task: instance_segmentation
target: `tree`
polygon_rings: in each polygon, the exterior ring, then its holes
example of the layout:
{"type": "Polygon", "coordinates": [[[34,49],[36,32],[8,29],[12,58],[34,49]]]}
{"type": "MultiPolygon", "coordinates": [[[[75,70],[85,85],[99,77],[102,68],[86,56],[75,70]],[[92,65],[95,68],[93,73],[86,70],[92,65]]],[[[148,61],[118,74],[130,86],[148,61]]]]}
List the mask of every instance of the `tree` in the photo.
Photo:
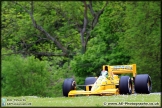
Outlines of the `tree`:
{"type": "Polygon", "coordinates": [[[152,79],[153,89],[153,91],[160,91],[160,89],[159,85],[161,85],[160,82],[161,77],[160,70],[160,59],[161,61],[160,50],[161,46],[160,39],[160,22],[161,18],[160,7],[160,2],[127,2],[127,6],[125,19],[124,24],[126,25],[124,34],[121,38],[120,36],[120,45],[124,47],[125,48],[123,49],[131,55],[130,63],[136,63],[137,65],[137,73],[140,74],[146,74],[146,73],[150,75],[152,79]]]}
{"type": "MultiPolygon", "coordinates": [[[[2,31],[4,32],[4,35],[9,35],[9,36],[13,40],[15,40],[8,44],[10,45],[5,45],[11,48],[12,45],[12,48],[15,52],[13,53],[21,53],[25,55],[28,54],[33,54],[37,57],[41,59],[41,56],[60,56],[71,57],[77,53],[78,53],[78,49],[82,49],[82,53],[86,52],[86,47],[91,35],[90,34],[90,33],[98,22],[98,20],[103,12],[108,3],[107,1],[104,5],[104,2],[93,2],[93,7],[92,5],[92,1],[90,1],[88,5],[86,1],[85,0],[83,8],[82,6],[82,2],[49,2],[51,1],[43,2],[18,2],[14,1],[12,2],[3,2],[2,14],[3,24],[2,22],[3,27],[2,31]],[[54,50],[56,49],[62,52],[58,53],[55,54],[55,53],[43,51],[40,51],[42,46],[48,46],[48,44],[51,46],[56,47],[51,50],[54,50]],[[8,33],[8,24],[9,24],[13,31],[8,33]],[[78,40],[80,36],[80,39],[81,43],[79,46],[78,40]],[[15,20],[14,22],[10,21],[11,15],[14,21],[15,20]],[[99,8],[103,6],[103,7],[100,11],[99,8]],[[39,31],[35,31],[36,28],[39,31]],[[82,22],[83,18],[85,20],[82,22]],[[84,14],[81,13],[84,12],[84,14]],[[72,50],[75,49],[75,51],[72,50]],[[70,16],[68,15],[71,14],[70,16]],[[12,25],[14,24],[15,26],[12,25]],[[64,39],[67,38],[66,40],[64,39]],[[82,46],[81,48],[79,47],[82,46]]],[[[7,38],[3,39],[6,44],[7,44],[7,38]]],[[[51,48],[47,47],[46,50],[51,48]]]]}
{"type": "Polygon", "coordinates": [[[95,0],[94,4],[97,4],[98,8],[97,6],[97,10],[94,10],[95,6],[93,8],[92,4],[92,0],[91,2],[90,0],[88,5],[86,1],[83,1],[84,5],[84,20],[82,29],[81,27],[79,28],[81,40],[82,49],[82,53],[83,55],[86,51],[86,47],[91,35],[90,34],[91,32],[94,28],[98,22],[99,19],[103,12],[105,8],[108,4],[108,1],[106,1],[106,2],[101,10],[98,10],[98,9],[101,4],[101,0],[98,4],[95,0]],[[90,11],[90,14],[93,16],[89,18],[88,18],[88,7],[90,11]]]}
{"type": "MultiPolygon", "coordinates": [[[[73,37],[79,35],[73,26],[74,26],[70,21],[73,16],[67,16],[67,12],[66,8],[63,7],[64,2],[44,2],[46,3],[38,2],[30,2],[3,2],[2,15],[3,22],[2,23],[3,27],[2,31],[4,36],[3,40],[4,46],[14,50],[14,53],[20,53],[24,55],[27,54],[27,55],[34,54],[36,57],[41,56],[40,59],[43,56],[63,56],[74,55],[73,49],[77,50],[79,46],[78,41],[78,39],[73,37]],[[8,23],[10,26],[10,29],[14,32],[7,32],[9,29],[7,25],[8,23]],[[33,25],[40,31],[36,31],[36,29],[34,29],[33,25]],[[15,22],[10,21],[10,20],[12,16],[12,20],[15,20],[15,22]],[[7,37],[11,38],[9,42],[7,37]],[[10,42],[12,39],[14,41],[10,42]]],[[[68,8],[70,4],[68,2],[68,8]]]]}
{"type": "Polygon", "coordinates": [[[74,58],[71,62],[72,71],[76,73],[76,76],[84,77],[91,76],[97,76],[99,75],[102,68],[102,65],[108,64],[111,65],[119,65],[126,64],[129,62],[130,56],[124,52],[122,50],[122,46],[119,46],[118,41],[119,41],[119,37],[122,36],[123,32],[122,24],[124,18],[121,18],[121,17],[124,13],[124,11],[123,11],[125,7],[124,2],[109,2],[110,6],[105,8],[105,10],[103,14],[102,14],[98,23],[94,29],[93,29],[91,34],[93,38],[91,38],[87,47],[87,51],[82,56],[81,54],[74,57],[74,58]]]}

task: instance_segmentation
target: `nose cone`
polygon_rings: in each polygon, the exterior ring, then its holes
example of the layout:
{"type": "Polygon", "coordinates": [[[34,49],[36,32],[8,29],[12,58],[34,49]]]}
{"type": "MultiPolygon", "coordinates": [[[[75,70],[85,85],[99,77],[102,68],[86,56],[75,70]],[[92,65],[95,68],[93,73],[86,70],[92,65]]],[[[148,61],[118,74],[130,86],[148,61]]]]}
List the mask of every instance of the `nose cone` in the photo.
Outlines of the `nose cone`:
{"type": "Polygon", "coordinates": [[[97,92],[97,91],[105,89],[103,88],[105,87],[101,85],[107,84],[106,83],[106,77],[104,76],[99,76],[99,77],[92,87],[91,91],[93,92],[97,92]]]}

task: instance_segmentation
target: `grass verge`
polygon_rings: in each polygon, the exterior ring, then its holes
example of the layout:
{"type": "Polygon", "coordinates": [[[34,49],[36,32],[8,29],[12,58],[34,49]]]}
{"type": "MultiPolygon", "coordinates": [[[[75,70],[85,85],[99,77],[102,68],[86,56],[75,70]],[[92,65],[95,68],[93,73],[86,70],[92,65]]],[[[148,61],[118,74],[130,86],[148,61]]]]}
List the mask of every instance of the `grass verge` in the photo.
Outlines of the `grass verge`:
{"type": "MultiPolygon", "coordinates": [[[[139,106],[146,107],[160,107],[161,105],[161,94],[134,94],[130,95],[122,95],[104,96],[86,96],[68,97],[53,97],[55,98],[43,97],[45,98],[34,96],[30,96],[12,97],[2,97],[3,100],[0,102],[4,102],[5,100],[5,107],[10,106],[8,107],[15,106],[39,106],[39,107],[43,106],[50,107],[52,106],[57,107],[84,107],[89,106],[98,107],[103,106],[112,107],[141,107],[139,106]],[[23,104],[25,105],[22,105],[23,104]]],[[[3,106],[2,104],[1,106],[3,106]]]]}

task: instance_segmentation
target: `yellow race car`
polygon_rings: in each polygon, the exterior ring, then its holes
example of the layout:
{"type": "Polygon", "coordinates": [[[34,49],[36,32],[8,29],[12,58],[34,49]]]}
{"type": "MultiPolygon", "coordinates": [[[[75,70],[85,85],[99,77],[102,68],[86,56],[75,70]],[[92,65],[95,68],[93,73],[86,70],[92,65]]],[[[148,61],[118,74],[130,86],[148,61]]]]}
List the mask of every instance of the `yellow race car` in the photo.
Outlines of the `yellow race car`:
{"type": "Polygon", "coordinates": [[[124,94],[141,93],[148,94],[151,92],[152,86],[151,81],[151,77],[147,74],[141,74],[137,75],[136,68],[136,64],[131,64],[133,65],[114,65],[116,66],[103,65],[102,70],[103,70],[100,75],[99,77],[87,77],[85,80],[85,84],[83,85],[77,85],[75,81],[73,78],[69,78],[65,79],[62,86],[63,94],[64,96],[69,97],[73,97],[77,95],[88,95],[86,96],[93,95],[115,95],[124,94]],[[122,76],[119,78],[118,74],[125,74],[127,73],[132,73],[132,78],[129,76],[122,76]],[[76,90],[76,87],[79,86],[85,86],[85,90],[76,90]]]}

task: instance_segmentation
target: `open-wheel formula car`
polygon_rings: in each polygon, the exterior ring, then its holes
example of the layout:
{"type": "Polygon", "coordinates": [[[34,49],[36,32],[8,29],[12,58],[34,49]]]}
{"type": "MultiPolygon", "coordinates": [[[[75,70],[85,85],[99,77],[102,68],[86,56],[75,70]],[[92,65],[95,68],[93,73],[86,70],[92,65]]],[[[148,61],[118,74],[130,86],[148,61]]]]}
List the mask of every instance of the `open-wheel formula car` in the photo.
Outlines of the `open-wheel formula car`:
{"type": "Polygon", "coordinates": [[[151,81],[151,77],[147,74],[138,74],[137,76],[136,68],[136,64],[131,64],[133,65],[114,65],[116,66],[103,65],[102,69],[103,69],[99,77],[87,77],[85,80],[85,84],[83,85],[77,85],[74,79],[72,78],[68,78],[64,80],[62,87],[63,91],[63,95],[67,97],[73,97],[77,95],[88,95],[86,96],[93,95],[100,95],[98,96],[107,95],[111,95],[128,94],[137,93],[148,94],[151,92],[152,86],[151,81]],[[125,73],[129,73],[133,74],[132,77],[132,78],[129,76],[122,76],[120,77],[117,75],[122,74],[127,74],[125,73]],[[76,90],[76,86],[85,86],[85,90],[76,90]]]}

